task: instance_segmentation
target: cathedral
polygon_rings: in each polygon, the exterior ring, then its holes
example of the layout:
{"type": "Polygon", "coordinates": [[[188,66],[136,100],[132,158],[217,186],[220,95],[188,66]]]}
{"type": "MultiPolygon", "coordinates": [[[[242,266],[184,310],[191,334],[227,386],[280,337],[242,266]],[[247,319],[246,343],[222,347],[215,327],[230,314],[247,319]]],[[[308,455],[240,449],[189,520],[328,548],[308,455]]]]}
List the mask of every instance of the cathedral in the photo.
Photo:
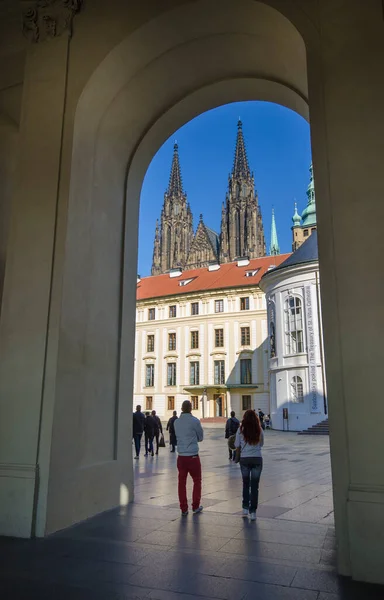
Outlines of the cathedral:
{"type": "MultiPolygon", "coordinates": [[[[183,189],[178,150],[178,146],[175,142],[171,171],[168,188],[165,193],[160,222],[156,222],[152,270],[151,275],[159,275],[176,268],[195,269],[208,266],[212,262],[228,263],[245,256],[251,259],[266,256],[266,249],[262,217],[253,175],[249,167],[241,122],[239,119],[237,127],[237,135],[233,168],[229,178],[227,195],[222,207],[220,235],[205,225],[201,214],[196,233],[193,227],[193,216],[185,193],[183,189]]],[[[276,246],[273,253],[277,253],[276,246]]]]}

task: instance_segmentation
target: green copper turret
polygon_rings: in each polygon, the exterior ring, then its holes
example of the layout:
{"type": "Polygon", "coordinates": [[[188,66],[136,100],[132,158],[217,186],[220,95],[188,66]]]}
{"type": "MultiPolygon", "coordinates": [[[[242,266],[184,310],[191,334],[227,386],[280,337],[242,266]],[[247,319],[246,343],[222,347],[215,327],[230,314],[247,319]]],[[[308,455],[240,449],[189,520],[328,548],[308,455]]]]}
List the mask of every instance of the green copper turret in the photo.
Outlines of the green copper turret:
{"type": "Polygon", "coordinates": [[[317,221],[316,216],[316,210],[315,193],[313,173],[313,166],[311,162],[310,169],[310,181],[307,190],[307,195],[308,201],[307,206],[304,210],[302,214],[302,227],[310,227],[315,226],[317,221]]]}

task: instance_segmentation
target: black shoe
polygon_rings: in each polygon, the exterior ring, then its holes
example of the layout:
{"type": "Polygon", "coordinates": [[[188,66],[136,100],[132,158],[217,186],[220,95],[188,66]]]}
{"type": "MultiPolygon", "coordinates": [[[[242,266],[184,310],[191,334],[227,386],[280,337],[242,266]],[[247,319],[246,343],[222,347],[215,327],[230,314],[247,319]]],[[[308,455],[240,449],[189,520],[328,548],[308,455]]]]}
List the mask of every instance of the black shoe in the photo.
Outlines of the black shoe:
{"type": "Polygon", "coordinates": [[[154,456],[154,452],[152,450],[151,454],[152,458],[154,456]]]}
{"type": "Polygon", "coordinates": [[[184,512],[182,510],[181,515],[182,516],[184,517],[188,515],[188,510],[184,512]]]}

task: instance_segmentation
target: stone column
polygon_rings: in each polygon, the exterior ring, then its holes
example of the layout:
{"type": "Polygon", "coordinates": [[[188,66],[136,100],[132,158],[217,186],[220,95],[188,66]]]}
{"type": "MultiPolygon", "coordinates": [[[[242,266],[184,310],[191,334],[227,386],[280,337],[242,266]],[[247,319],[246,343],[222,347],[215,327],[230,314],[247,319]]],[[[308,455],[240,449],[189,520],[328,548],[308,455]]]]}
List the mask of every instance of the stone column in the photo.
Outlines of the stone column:
{"type": "Polygon", "coordinates": [[[380,2],[362,3],[357,0],[339,3],[336,9],[332,0],[321,2],[321,28],[323,39],[321,59],[309,50],[307,54],[311,124],[317,203],[322,301],[334,492],[339,571],[358,580],[384,583],[383,562],[384,536],[384,471],[382,461],[384,453],[383,425],[384,421],[383,378],[384,350],[381,333],[384,329],[384,279],[382,275],[384,250],[383,224],[384,220],[384,143],[383,111],[384,101],[384,81],[383,74],[384,55],[383,16],[380,2]]]}
{"type": "Polygon", "coordinates": [[[19,153],[12,204],[12,211],[0,326],[0,534],[23,537],[35,534],[36,506],[47,494],[53,399],[45,382],[48,352],[48,339],[58,195],[69,41],[68,30],[73,15],[81,6],[66,8],[60,1],[42,11],[33,3],[28,3],[24,18],[24,32],[31,42],[27,50],[19,141],[19,153]]]}

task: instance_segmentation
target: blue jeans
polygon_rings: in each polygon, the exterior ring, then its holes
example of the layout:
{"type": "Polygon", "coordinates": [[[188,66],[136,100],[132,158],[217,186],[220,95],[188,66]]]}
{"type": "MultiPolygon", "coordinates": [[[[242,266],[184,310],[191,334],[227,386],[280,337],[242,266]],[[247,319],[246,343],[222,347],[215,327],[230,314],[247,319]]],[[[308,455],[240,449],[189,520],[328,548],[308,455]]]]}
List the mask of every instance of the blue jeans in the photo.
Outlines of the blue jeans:
{"type": "Polygon", "coordinates": [[[258,506],[259,484],[263,463],[261,457],[250,458],[240,458],[240,465],[243,482],[243,500],[242,507],[249,510],[249,513],[256,512],[258,506]]]}
{"type": "Polygon", "coordinates": [[[136,456],[139,456],[140,452],[140,448],[141,444],[142,433],[140,434],[135,434],[134,436],[134,440],[135,446],[136,456]]]}

